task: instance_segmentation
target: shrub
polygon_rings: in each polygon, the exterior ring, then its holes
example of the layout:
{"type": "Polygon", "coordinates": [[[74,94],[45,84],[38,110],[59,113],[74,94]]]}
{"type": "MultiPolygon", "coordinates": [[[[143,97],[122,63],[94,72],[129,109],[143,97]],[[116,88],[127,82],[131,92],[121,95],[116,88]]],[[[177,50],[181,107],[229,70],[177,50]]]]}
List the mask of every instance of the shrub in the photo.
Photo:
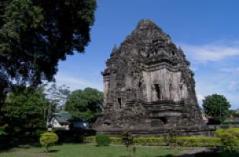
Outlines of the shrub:
{"type": "Polygon", "coordinates": [[[239,128],[231,128],[227,129],[219,129],[216,131],[216,135],[220,138],[222,144],[222,148],[226,151],[233,152],[238,152],[239,150],[239,128]]]}
{"type": "Polygon", "coordinates": [[[84,142],[87,143],[96,143],[96,137],[94,136],[87,136],[84,138],[84,142]]]}
{"type": "MultiPolygon", "coordinates": [[[[116,136],[112,136],[108,137],[110,138],[110,143],[115,144],[122,144],[122,139],[120,137],[116,136]]],[[[89,143],[96,143],[96,137],[94,136],[87,136],[84,138],[84,142],[89,143]]]]}
{"type": "Polygon", "coordinates": [[[97,146],[109,146],[111,142],[110,138],[109,137],[109,136],[102,134],[98,134],[100,135],[96,135],[96,140],[97,146]]]}
{"type": "Polygon", "coordinates": [[[123,144],[122,141],[122,139],[120,137],[112,136],[110,138],[111,143],[114,144],[123,144]]]}
{"type": "Polygon", "coordinates": [[[166,144],[163,137],[155,136],[142,136],[138,137],[135,137],[133,140],[134,144],[143,145],[158,146],[166,145],[166,144]]]}
{"type": "Polygon", "coordinates": [[[46,132],[42,134],[41,133],[40,140],[41,145],[45,147],[47,152],[49,152],[49,147],[55,144],[58,140],[58,135],[56,133],[52,132],[46,132]]]}
{"type": "MultiPolygon", "coordinates": [[[[175,145],[186,147],[214,147],[221,146],[221,142],[219,137],[198,136],[197,136],[175,136],[172,141],[175,145]]],[[[133,144],[139,145],[152,146],[162,146],[169,145],[169,142],[165,140],[165,137],[161,136],[137,136],[133,138],[133,144]]],[[[122,140],[122,136],[111,136],[109,137],[112,144],[124,144],[122,140]]],[[[90,136],[85,138],[85,141],[89,143],[95,143],[95,136],[90,136]]]]}
{"type": "Polygon", "coordinates": [[[176,137],[176,143],[178,146],[189,147],[215,147],[220,145],[220,139],[216,137],[200,136],[180,136],[176,137]]]}

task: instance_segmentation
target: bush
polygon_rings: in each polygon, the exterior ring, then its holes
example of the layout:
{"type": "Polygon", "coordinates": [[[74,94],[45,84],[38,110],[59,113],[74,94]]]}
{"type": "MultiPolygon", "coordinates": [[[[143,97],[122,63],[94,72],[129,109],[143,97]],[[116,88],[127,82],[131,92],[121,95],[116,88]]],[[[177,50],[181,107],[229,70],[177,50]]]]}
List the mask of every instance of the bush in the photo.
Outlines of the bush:
{"type": "Polygon", "coordinates": [[[233,152],[238,152],[239,150],[239,128],[231,128],[227,129],[219,129],[216,131],[216,135],[220,138],[222,144],[222,148],[226,151],[233,152]]]}
{"type": "Polygon", "coordinates": [[[120,137],[112,136],[110,138],[111,143],[114,144],[123,144],[122,141],[122,139],[120,137]]]}
{"type": "Polygon", "coordinates": [[[96,137],[94,136],[87,136],[84,138],[84,142],[87,143],[96,143],[96,137]]]}
{"type": "Polygon", "coordinates": [[[189,147],[215,147],[220,145],[220,139],[216,137],[199,136],[180,136],[176,137],[176,143],[178,146],[189,147]]]}
{"type": "Polygon", "coordinates": [[[98,134],[100,135],[96,135],[96,140],[97,146],[109,146],[111,142],[110,138],[109,137],[109,136],[102,134],[98,134]]]}
{"type": "Polygon", "coordinates": [[[58,140],[58,135],[56,133],[52,132],[46,132],[42,134],[41,133],[40,140],[41,145],[45,147],[47,152],[49,152],[49,147],[55,144],[58,140]]]}
{"type": "MultiPolygon", "coordinates": [[[[176,136],[172,139],[174,140],[170,143],[175,143],[175,145],[186,147],[214,147],[221,146],[221,143],[220,138],[216,137],[200,136],[176,136]]],[[[133,144],[139,145],[152,146],[162,146],[169,145],[169,142],[162,136],[137,136],[133,138],[133,144]]],[[[109,137],[112,144],[124,144],[122,140],[122,137],[118,136],[111,136],[109,137]]],[[[91,143],[95,143],[96,141],[96,137],[94,136],[90,136],[85,138],[85,142],[91,143]]]]}
{"type": "Polygon", "coordinates": [[[166,144],[163,137],[155,136],[139,136],[141,137],[136,137],[133,139],[133,143],[135,144],[142,145],[157,146],[159,146],[166,145],[166,144]]]}
{"type": "MultiPolygon", "coordinates": [[[[122,141],[120,137],[115,136],[111,136],[109,137],[110,139],[110,143],[115,144],[122,144],[122,141]]],[[[87,136],[84,138],[84,142],[89,143],[96,143],[96,137],[94,136],[87,136]]]]}

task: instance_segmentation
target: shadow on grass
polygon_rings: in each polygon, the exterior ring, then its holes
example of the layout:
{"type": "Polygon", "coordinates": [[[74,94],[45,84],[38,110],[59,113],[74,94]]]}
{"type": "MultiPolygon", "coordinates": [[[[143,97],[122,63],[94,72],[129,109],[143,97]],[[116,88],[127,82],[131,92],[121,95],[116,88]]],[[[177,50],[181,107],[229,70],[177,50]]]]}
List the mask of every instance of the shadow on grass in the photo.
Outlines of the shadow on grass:
{"type": "Polygon", "coordinates": [[[59,151],[60,150],[54,149],[49,150],[47,153],[55,153],[59,151]]]}
{"type": "Polygon", "coordinates": [[[195,157],[239,157],[239,153],[235,153],[225,152],[213,152],[203,153],[204,152],[195,154],[195,157]]]}
{"type": "Polygon", "coordinates": [[[239,153],[222,152],[221,152],[200,152],[202,153],[190,154],[185,154],[177,156],[171,155],[170,154],[162,156],[155,156],[158,157],[239,157],[239,153]]]}

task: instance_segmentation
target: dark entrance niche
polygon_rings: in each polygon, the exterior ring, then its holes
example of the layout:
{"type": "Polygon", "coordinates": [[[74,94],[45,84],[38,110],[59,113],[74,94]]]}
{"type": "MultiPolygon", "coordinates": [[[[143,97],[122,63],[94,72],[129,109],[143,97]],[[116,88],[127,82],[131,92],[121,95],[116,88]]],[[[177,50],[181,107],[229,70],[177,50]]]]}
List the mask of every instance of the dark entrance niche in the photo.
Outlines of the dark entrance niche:
{"type": "Polygon", "coordinates": [[[104,125],[110,126],[112,124],[109,122],[104,122],[104,125]]]}
{"type": "Polygon", "coordinates": [[[120,108],[122,107],[122,103],[121,98],[118,98],[119,109],[120,108]]]}
{"type": "Polygon", "coordinates": [[[158,100],[162,99],[161,98],[161,92],[160,85],[158,84],[154,84],[154,86],[158,100]]]}
{"type": "Polygon", "coordinates": [[[167,124],[168,122],[167,118],[165,117],[160,117],[159,119],[164,123],[162,124],[167,124]]]}
{"type": "Polygon", "coordinates": [[[142,82],[139,82],[138,85],[139,88],[141,88],[142,84],[142,82]]]}

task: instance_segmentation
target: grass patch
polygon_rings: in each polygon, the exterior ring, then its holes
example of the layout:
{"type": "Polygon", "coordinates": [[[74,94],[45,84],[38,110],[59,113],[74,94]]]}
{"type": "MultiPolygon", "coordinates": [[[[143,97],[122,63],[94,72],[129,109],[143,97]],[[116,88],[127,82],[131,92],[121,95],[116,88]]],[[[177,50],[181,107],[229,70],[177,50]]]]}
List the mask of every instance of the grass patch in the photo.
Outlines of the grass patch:
{"type": "MultiPolygon", "coordinates": [[[[10,151],[0,153],[0,157],[125,157],[129,155],[129,151],[127,151],[125,146],[119,145],[113,145],[105,147],[96,147],[95,145],[89,144],[63,144],[65,145],[61,145],[52,147],[52,150],[56,150],[49,153],[45,153],[43,148],[17,148],[9,150],[10,151]]],[[[150,146],[152,147],[146,146],[137,146],[135,156],[138,157],[158,157],[170,155],[178,155],[181,151],[178,149],[170,149],[166,147],[150,146]]],[[[132,156],[132,151],[131,154],[132,156]]]]}

